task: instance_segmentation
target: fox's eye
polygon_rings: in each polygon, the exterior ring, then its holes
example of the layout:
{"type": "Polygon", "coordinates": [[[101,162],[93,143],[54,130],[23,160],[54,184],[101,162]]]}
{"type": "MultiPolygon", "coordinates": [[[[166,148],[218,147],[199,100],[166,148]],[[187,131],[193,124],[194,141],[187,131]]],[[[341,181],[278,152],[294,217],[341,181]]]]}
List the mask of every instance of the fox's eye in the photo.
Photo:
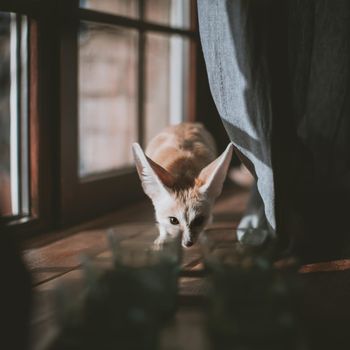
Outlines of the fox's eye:
{"type": "Polygon", "coordinates": [[[175,217],[169,217],[169,220],[172,225],[178,225],[179,223],[178,219],[175,217]]]}

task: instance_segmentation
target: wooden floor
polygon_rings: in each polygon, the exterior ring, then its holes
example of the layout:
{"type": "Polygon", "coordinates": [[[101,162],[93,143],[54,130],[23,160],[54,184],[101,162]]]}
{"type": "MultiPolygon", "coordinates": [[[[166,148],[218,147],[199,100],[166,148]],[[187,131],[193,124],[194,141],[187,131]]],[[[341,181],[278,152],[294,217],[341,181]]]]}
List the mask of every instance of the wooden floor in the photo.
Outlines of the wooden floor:
{"type": "MultiPolygon", "coordinates": [[[[79,286],[82,280],[81,261],[82,255],[94,256],[97,260],[108,254],[106,236],[106,230],[112,227],[119,236],[125,239],[143,240],[155,233],[153,218],[153,210],[150,202],[145,201],[96,221],[68,232],[56,233],[43,239],[30,242],[24,253],[24,258],[28,267],[32,274],[34,293],[34,309],[32,319],[32,349],[37,350],[45,349],[47,343],[54,332],[53,321],[54,313],[52,299],[54,289],[59,285],[67,283],[79,286]]],[[[350,259],[303,266],[300,271],[306,282],[306,289],[302,304],[307,332],[315,336],[315,349],[319,349],[329,341],[337,349],[343,348],[337,343],[344,333],[343,329],[345,325],[350,326],[350,259]],[[320,335],[329,337],[324,341],[320,335]]],[[[203,277],[200,251],[196,245],[184,251],[181,276],[179,284],[179,300],[180,306],[173,323],[163,331],[161,341],[161,350],[179,349],[200,350],[209,349],[205,326],[205,317],[202,306],[205,281],[203,277]]],[[[248,197],[247,191],[231,185],[225,189],[214,210],[214,220],[209,229],[222,230],[234,230],[245,208],[248,197]]]]}
{"type": "MultiPolygon", "coordinates": [[[[49,237],[28,243],[28,247],[24,252],[24,258],[32,274],[34,293],[34,310],[32,319],[33,337],[33,349],[44,349],[52,334],[53,328],[53,292],[57,286],[64,284],[72,284],[79,285],[82,279],[81,259],[84,254],[98,259],[108,254],[106,235],[107,229],[113,228],[117,235],[126,239],[145,240],[156,232],[153,216],[153,208],[148,200],[123,210],[90,224],[94,228],[84,229],[84,227],[78,228],[75,233],[53,233],[54,241],[49,237]]],[[[164,330],[161,342],[163,349],[178,349],[205,350],[207,346],[203,313],[201,309],[202,296],[205,288],[201,272],[202,266],[200,253],[197,245],[184,251],[181,275],[179,283],[179,299],[180,307],[173,324],[164,330]],[[187,340],[189,328],[191,332],[191,341],[187,340]]],[[[248,195],[247,190],[232,186],[228,186],[217,202],[214,211],[214,219],[209,229],[231,230],[233,231],[246,206],[248,195]]]]}

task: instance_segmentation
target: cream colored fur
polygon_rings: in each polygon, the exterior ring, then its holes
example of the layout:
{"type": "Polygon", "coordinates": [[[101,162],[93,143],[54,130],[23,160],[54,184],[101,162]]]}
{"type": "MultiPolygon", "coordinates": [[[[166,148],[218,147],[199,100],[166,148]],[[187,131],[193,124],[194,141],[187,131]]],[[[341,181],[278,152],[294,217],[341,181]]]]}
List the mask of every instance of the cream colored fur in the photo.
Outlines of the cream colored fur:
{"type": "Polygon", "coordinates": [[[147,157],[137,143],[133,144],[133,152],[136,166],[144,191],[152,200],[155,210],[155,214],[159,229],[159,236],[155,243],[160,246],[168,236],[182,235],[182,246],[188,247],[194,244],[199,235],[211,220],[214,201],[220,195],[232,155],[232,144],[229,145],[220,157],[216,158],[216,148],[214,140],[207,130],[200,123],[183,123],[167,128],[151,140],[146,150],[147,157]]]}

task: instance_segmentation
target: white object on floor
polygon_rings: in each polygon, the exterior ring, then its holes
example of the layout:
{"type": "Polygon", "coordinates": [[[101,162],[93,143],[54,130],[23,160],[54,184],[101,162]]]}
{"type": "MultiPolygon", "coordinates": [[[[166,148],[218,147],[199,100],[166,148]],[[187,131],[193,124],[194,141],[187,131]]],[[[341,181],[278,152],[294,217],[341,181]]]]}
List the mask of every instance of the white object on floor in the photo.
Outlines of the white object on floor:
{"type": "Polygon", "coordinates": [[[263,203],[257,189],[256,182],[251,190],[250,198],[248,203],[246,212],[239,224],[237,228],[237,238],[241,243],[249,245],[261,245],[266,239],[269,236],[275,237],[275,231],[269,226],[265,215],[263,203]]]}

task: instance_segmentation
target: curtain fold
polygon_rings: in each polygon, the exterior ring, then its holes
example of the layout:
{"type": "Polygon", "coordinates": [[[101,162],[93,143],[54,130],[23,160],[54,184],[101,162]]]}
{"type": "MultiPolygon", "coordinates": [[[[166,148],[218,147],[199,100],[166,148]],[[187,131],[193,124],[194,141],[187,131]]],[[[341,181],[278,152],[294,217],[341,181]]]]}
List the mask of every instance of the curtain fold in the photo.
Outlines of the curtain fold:
{"type": "Polygon", "coordinates": [[[264,50],[264,40],[262,31],[263,25],[254,21],[254,10],[249,1],[237,1],[203,0],[198,2],[199,22],[200,35],[211,91],[218,110],[228,134],[231,140],[239,151],[252,163],[257,179],[257,185],[259,193],[263,201],[266,218],[271,227],[275,228],[273,176],[271,161],[270,139],[271,135],[271,117],[269,91],[264,50]]]}

